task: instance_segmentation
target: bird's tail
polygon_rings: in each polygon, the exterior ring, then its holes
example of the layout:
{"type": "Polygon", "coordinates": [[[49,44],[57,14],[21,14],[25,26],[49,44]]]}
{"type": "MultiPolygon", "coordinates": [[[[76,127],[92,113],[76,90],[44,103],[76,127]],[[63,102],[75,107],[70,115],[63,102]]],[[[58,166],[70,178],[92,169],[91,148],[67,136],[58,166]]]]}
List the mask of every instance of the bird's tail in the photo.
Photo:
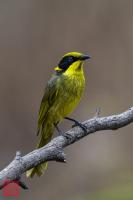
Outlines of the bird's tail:
{"type": "MultiPolygon", "coordinates": [[[[42,129],[40,136],[41,134],[40,140],[37,146],[37,149],[42,147],[48,143],[50,141],[53,134],[54,128],[54,126],[48,125],[47,126],[46,125],[44,129],[42,129]]],[[[43,163],[27,171],[26,174],[27,177],[31,177],[31,178],[36,174],[38,176],[42,176],[47,168],[48,163],[46,162],[43,163]]]]}

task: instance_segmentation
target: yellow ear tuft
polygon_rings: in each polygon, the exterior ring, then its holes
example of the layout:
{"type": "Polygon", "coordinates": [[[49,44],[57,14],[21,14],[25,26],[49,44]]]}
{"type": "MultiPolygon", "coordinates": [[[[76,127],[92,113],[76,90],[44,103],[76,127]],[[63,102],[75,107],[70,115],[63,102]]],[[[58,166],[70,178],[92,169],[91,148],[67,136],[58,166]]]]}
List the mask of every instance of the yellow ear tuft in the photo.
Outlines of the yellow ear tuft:
{"type": "Polygon", "coordinates": [[[62,71],[62,69],[57,66],[57,67],[54,68],[55,71],[62,71]]]}

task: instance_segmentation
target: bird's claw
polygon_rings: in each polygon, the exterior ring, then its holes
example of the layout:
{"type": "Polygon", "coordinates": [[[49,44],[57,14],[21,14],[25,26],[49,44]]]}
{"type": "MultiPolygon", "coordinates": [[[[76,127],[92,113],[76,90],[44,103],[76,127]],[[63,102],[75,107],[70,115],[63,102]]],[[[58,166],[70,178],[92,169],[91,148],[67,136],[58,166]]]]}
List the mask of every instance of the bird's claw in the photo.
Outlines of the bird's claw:
{"type": "Polygon", "coordinates": [[[80,127],[83,131],[87,133],[87,127],[83,124],[79,122],[75,122],[72,126],[72,128],[76,127],[76,126],[80,127]]]}

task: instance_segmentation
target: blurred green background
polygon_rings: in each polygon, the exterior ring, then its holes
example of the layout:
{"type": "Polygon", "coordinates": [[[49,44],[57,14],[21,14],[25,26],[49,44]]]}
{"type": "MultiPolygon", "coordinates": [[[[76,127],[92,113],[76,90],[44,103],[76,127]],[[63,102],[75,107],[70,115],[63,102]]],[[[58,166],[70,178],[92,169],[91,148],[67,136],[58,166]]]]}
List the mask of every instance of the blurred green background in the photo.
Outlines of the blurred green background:
{"type": "MultiPolygon", "coordinates": [[[[5,167],[13,158],[17,150],[21,150],[23,155],[34,149],[37,141],[36,135],[37,119],[38,110],[45,86],[47,81],[50,77],[54,67],[64,53],[71,51],[77,51],[90,54],[92,59],[85,64],[86,86],[85,94],[79,106],[71,116],[81,121],[90,118],[94,115],[96,108],[100,107],[102,116],[109,115],[121,112],[133,106],[133,91],[132,93],[133,80],[133,1],[129,0],[59,0],[55,1],[49,0],[0,0],[0,123],[0,168],[5,167]]],[[[67,155],[67,163],[63,164],[54,162],[49,163],[49,167],[46,173],[43,177],[26,181],[30,189],[27,191],[22,191],[19,199],[38,200],[90,200],[103,199],[114,200],[133,199],[133,125],[130,125],[117,131],[102,131],[85,138],[64,150],[67,155]]],[[[67,130],[71,127],[71,123],[64,121],[61,126],[63,130],[67,130]]],[[[0,191],[0,198],[3,198],[0,191]]]]}

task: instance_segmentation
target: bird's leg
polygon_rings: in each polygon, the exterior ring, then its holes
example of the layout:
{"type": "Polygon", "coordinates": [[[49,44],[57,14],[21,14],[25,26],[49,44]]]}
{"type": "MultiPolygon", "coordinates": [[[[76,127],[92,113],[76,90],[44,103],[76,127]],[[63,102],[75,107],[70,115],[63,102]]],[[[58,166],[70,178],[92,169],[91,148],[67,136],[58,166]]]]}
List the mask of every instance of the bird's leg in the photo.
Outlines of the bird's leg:
{"type": "Polygon", "coordinates": [[[54,123],[54,125],[59,135],[63,135],[63,133],[60,128],[59,128],[57,124],[59,123],[57,122],[58,123],[54,123]]]}
{"type": "Polygon", "coordinates": [[[74,122],[74,125],[71,127],[80,126],[78,127],[82,128],[83,131],[87,132],[87,127],[81,123],[74,119],[67,117],[64,118],[66,119],[74,122]]]}

